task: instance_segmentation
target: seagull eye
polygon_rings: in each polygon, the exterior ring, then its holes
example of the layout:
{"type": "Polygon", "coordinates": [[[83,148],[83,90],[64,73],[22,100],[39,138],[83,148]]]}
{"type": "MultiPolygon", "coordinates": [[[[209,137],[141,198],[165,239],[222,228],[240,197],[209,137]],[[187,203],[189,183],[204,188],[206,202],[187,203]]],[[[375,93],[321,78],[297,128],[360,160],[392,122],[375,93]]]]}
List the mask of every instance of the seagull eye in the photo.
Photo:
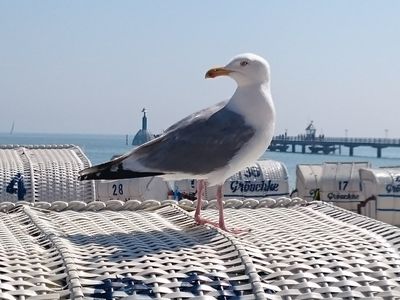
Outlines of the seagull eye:
{"type": "Polygon", "coordinates": [[[240,66],[244,66],[248,65],[248,62],[246,61],[241,61],[240,64],[240,66]]]}

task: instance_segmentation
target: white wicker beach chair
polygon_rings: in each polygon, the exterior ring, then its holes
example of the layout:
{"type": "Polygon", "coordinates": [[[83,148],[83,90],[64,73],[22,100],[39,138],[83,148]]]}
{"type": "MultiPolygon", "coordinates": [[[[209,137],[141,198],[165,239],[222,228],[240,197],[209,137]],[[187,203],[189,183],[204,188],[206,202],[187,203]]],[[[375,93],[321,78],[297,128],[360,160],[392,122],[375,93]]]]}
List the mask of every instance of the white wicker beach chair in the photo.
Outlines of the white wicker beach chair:
{"type": "MultiPolygon", "coordinates": [[[[45,209],[32,206],[18,206],[0,214],[0,294],[2,299],[240,299],[400,299],[400,260],[399,251],[400,229],[325,203],[314,202],[301,206],[290,203],[272,208],[226,208],[226,215],[231,226],[253,229],[250,233],[235,236],[208,226],[195,225],[193,215],[175,205],[165,205],[155,204],[154,209],[126,204],[96,206],[65,202],[64,210],[58,211],[59,204],[45,209]]],[[[210,218],[216,218],[218,214],[215,209],[206,209],[203,214],[210,218]]]]}
{"type": "Polygon", "coordinates": [[[78,171],[86,167],[90,166],[90,162],[79,147],[72,145],[44,145],[34,146],[0,145],[0,201],[18,202],[18,197],[17,193],[12,194],[7,192],[7,187],[15,176],[19,173],[23,175],[26,192],[24,200],[30,202],[45,201],[43,202],[62,201],[69,201],[78,200],[88,202],[94,200],[94,186],[93,182],[82,182],[78,181],[78,171]]]}

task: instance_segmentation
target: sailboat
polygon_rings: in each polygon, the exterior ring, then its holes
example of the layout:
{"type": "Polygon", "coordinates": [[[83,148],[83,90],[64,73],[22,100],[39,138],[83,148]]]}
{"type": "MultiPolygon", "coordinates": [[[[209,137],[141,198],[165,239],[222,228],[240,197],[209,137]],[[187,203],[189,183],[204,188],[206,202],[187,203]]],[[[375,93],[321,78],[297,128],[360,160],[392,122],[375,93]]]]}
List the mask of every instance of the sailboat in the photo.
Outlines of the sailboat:
{"type": "Polygon", "coordinates": [[[10,131],[10,135],[12,135],[14,131],[15,127],[15,121],[13,121],[10,131]]]}

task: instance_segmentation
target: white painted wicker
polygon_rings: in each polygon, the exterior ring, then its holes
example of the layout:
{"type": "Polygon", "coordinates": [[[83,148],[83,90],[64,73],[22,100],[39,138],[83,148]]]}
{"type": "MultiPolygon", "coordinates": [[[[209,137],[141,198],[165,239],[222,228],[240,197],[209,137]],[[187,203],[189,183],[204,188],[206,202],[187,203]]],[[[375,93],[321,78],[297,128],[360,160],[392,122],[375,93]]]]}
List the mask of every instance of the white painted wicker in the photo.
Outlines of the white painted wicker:
{"type": "MultiPolygon", "coordinates": [[[[229,226],[253,229],[250,233],[235,236],[208,226],[197,226],[193,219],[193,213],[164,201],[124,202],[118,200],[111,202],[52,202],[43,210],[43,202],[13,208],[15,204],[3,205],[0,217],[0,299],[238,299],[398,299],[400,295],[400,229],[325,203],[317,202],[307,203],[298,198],[291,200],[287,198],[276,201],[269,199],[255,200],[245,203],[238,201],[226,201],[227,206],[237,208],[226,208],[226,215],[229,226]]],[[[210,218],[217,218],[218,212],[213,209],[205,209],[204,214],[210,218]]],[[[181,207],[192,207],[193,203],[184,201],[181,207]]]]}
{"type": "Polygon", "coordinates": [[[79,147],[72,145],[49,145],[29,146],[7,145],[0,145],[0,201],[4,201],[17,202],[17,194],[6,193],[6,187],[18,172],[24,175],[25,188],[27,192],[24,198],[25,201],[32,202],[45,201],[49,202],[58,201],[70,201],[78,199],[87,202],[94,200],[94,186],[93,182],[82,182],[78,181],[78,171],[86,167],[90,166],[90,162],[79,147]]]}

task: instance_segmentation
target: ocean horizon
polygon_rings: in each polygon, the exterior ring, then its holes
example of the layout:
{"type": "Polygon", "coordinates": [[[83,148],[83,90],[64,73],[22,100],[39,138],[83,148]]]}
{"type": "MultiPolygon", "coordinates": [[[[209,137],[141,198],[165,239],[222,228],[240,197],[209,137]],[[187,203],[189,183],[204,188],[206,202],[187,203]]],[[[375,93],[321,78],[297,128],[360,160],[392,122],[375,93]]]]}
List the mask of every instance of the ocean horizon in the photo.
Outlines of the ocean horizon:
{"type": "MultiPolygon", "coordinates": [[[[0,133],[0,145],[37,145],[72,144],[80,147],[92,164],[98,164],[109,160],[115,155],[120,155],[130,151],[134,148],[131,144],[134,136],[133,134],[128,135],[128,145],[126,142],[126,134],[100,134],[50,133],[5,133],[0,133]]],[[[320,154],[281,152],[266,151],[260,160],[274,160],[282,162],[287,167],[289,178],[289,186],[293,189],[296,183],[296,166],[299,164],[320,164],[326,162],[369,162],[373,168],[384,167],[400,167],[400,150],[397,148],[391,148],[383,149],[382,158],[376,158],[376,149],[365,147],[359,147],[354,149],[354,156],[347,156],[348,150],[345,146],[342,150],[342,155],[334,154],[325,155],[320,154]]]]}

